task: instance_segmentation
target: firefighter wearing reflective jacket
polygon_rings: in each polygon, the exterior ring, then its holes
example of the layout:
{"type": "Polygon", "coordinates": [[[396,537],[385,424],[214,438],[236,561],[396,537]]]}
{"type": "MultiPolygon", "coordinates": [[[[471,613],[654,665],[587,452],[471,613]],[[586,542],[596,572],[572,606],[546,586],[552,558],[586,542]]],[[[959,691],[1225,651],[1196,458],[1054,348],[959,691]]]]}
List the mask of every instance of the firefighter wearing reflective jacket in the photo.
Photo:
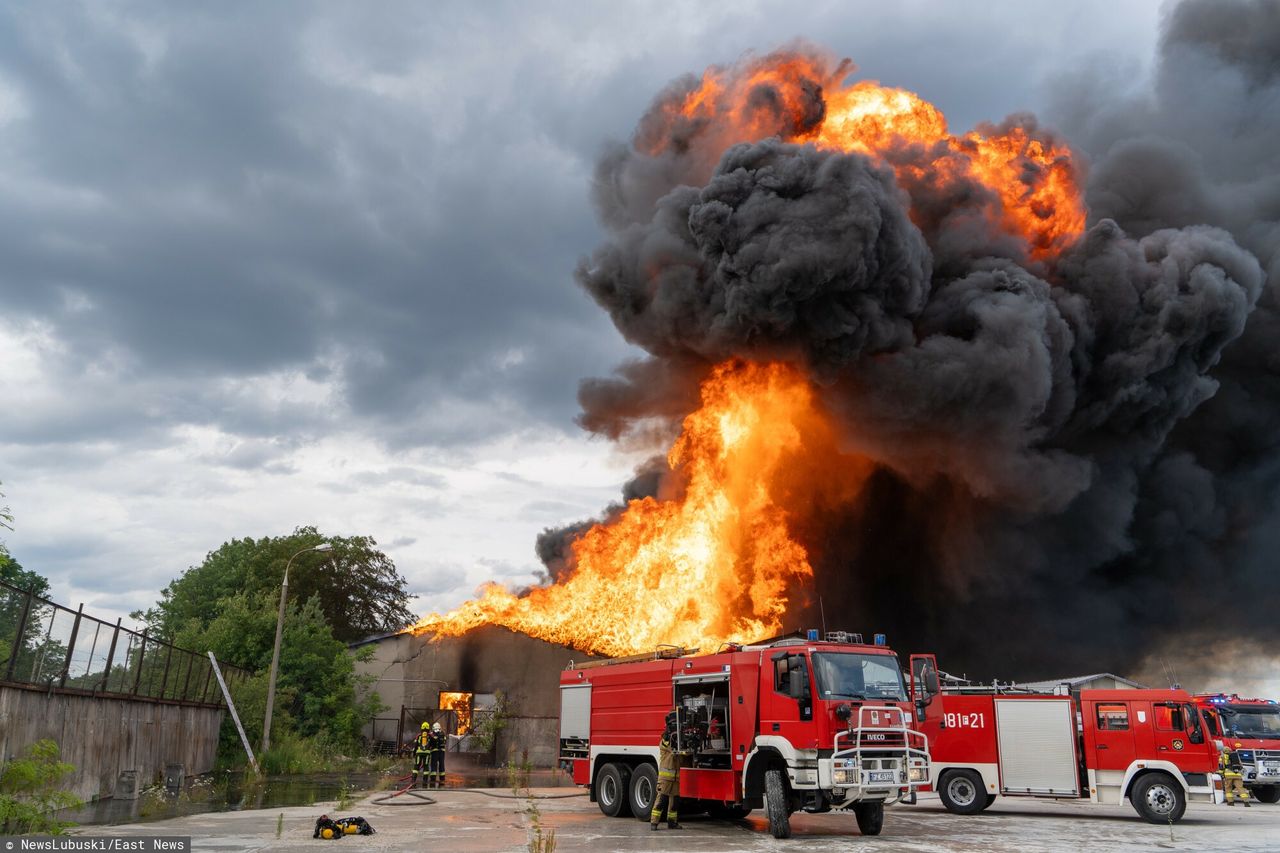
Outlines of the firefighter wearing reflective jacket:
{"type": "Polygon", "coordinates": [[[431,727],[429,723],[423,722],[420,727],[420,731],[414,740],[412,781],[411,785],[415,787],[419,784],[419,775],[421,774],[424,786],[429,778],[427,771],[430,751],[431,727]]]}
{"type": "Polygon", "coordinates": [[[1220,755],[1220,769],[1223,775],[1225,791],[1225,798],[1228,805],[1235,806],[1233,794],[1241,800],[1247,808],[1251,806],[1248,792],[1243,783],[1243,764],[1238,752],[1242,747],[1242,743],[1236,742],[1232,751],[1224,745],[1220,755]]]}
{"type": "Polygon", "coordinates": [[[681,758],[685,753],[678,748],[678,712],[674,710],[667,714],[666,726],[659,743],[658,774],[658,786],[650,816],[651,830],[657,830],[665,812],[668,828],[673,829],[681,829],[678,819],[679,777],[679,765],[681,758]]]}
{"type": "Polygon", "coordinates": [[[428,784],[433,787],[442,788],[444,783],[445,775],[444,763],[447,744],[447,738],[438,722],[432,725],[428,738],[427,745],[429,753],[429,762],[427,776],[428,784]]]}

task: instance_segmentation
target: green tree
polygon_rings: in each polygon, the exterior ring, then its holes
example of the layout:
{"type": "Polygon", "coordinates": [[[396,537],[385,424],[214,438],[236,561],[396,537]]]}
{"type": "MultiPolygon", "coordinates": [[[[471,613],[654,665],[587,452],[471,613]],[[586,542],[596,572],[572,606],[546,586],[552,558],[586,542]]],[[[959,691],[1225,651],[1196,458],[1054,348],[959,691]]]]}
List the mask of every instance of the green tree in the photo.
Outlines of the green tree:
{"type": "MultiPolygon", "coordinates": [[[[346,748],[356,744],[362,725],[377,711],[381,701],[375,695],[358,701],[355,662],[345,643],[335,637],[315,595],[303,602],[290,597],[286,610],[273,723],[273,737],[292,732],[346,748]]],[[[278,611],[275,591],[255,593],[239,592],[223,599],[216,615],[206,625],[194,618],[176,632],[175,641],[180,647],[212,651],[219,660],[257,673],[236,691],[237,709],[248,732],[255,737],[261,730],[265,712],[266,684],[278,611]]],[[[223,746],[231,753],[239,752],[238,740],[229,733],[223,746]]]]}
{"type": "Polygon", "coordinates": [[[23,757],[10,760],[0,765],[0,831],[15,834],[48,833],[58,834],[71,824],[57,820],[54,815],[62,809],[78,807],[83,804],[78,798],[62,789],[63,778],[75,771],[73,765],[61,761],[58,744],[51,740],[40,740],[30,746],[23,757]]]}
{"type": "Polygon", "coordinates": [[[159,636],[170,637],[193,620],[204,626],[214,621],[225,600],[240,593],[278,595],[286,565],[292,555],[321,543],[328,543],[333,550],[299,554],[289,569],[289,598],[307,602],[314,597],[335,638],[345,643],[373,634],[402,628],[414,620],[408,608],[407,583],[371,537],[325,537],[313,527],[299,527],[290,536],[234,539],[209,554],[201,565],[188,570],[165,588],[157,606],[141,616],[159,636]]]}
{"type": "MultiPolygon", "coordinates": [[[[13,517],[8,506],[0,506],[0,527],[12,530],[13,517]]],[[[4,497],[3,492],[0,492],[0,500],[4,497]]],[[[0,549],[2,549],[3,545],[0,545],[0,549]]]]}
{"type": "MultiPolygon", "coordinates": [[[[0,543],[0,580],[9,586],[0,586],[0,667],[6,666],[12,649],[17,646],[18,658],[14,672],[24,673],[30,670],[40,650],[41,640],[40,636],[42,620],[47,613],[47,607],[34,601],[20,639],[15,637],[29,590],[39,597],[47,596],[50,588],[48,580],[34,571],[25,570],[9,553],[0,543]],[[22,592],[14,591],[9,587],[14,587],[22,592]]],[[[46,654],[54,650],[45,648],[46,654]]]]}

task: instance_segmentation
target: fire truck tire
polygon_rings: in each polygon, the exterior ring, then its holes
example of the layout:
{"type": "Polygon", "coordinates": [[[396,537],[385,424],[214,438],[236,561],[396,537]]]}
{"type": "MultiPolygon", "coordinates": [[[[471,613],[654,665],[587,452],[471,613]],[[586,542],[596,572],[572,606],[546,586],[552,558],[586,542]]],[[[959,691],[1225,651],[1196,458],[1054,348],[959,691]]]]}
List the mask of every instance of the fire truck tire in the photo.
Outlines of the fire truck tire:
{"type": "Polygon", "coordinates": [[[1265,785],[1261,786],[1256,786],[1250,789],[1251,794],[1262,803],[1273,804],[1280,802],[1280,785],[1265,785]]]}
{"type": "Polygon", "coordinates": [[[657,780],[657,773],[655,765],[646,762],[639,765],[632,771],[629,789],[629,805],[631,813],[639,820],[647,822],[650,818],[651,812],[656,798],[657,780]]]}
{"type": "Polygon", "coordinates": [[[987,794],[986,797],[985,804],[981,807],[984,811],[992,805],[995,801],[997,797],[995,794],[987,794]]]}
{"type": "Polygon", "coordinates": [[[1142,776],[1131,786],[1129,796],[1131,804],[1143,819],[1154,824],[1174,823],[1180,820],[1185,811],[1186,805],[1185,795],[1180,785],[1166,773],[1154,772],[1142,776]]]}
{"type": "Polygon", "coordinates": [[[981,777],[976,771],[965,769],[947,771],[942,777],[938,791],[941,802],[947,810],[955,814],[972,815],[981,811],[987,806],[986,795],[981,777]]]}
{"type": "Polygon", "coordinates": [[[884,805],[881,801],[872,803],[856,803],[854,807],[855,817],[860,831],[863,835],[870,836],[878,835],[882,832],[884,817],[884,805]]]}
{"type": "Polygon", "coordinates": [[[631,815],[630,792],[631,769],[625,764],[608,763],[601,768],[597,781],[596,796],[597,802],[602,812],[608,817],[624,817],[631,815]]]}
{"type": "Polygon", "coordinates": [[[766,771],[764,779],[765,783],[765,807],[771,834],[777,839],[785,839],[791,836],[789,817],[787,783],[783,769],[774,768],[766,771]]]}

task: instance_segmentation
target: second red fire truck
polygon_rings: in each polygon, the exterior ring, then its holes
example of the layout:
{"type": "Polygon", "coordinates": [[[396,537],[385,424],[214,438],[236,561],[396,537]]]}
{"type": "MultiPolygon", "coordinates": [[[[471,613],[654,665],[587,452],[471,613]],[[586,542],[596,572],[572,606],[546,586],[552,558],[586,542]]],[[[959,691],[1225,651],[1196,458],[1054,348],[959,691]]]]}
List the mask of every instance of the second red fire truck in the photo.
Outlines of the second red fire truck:
{"type": "Polygon", "coordinates": [[[1280,799],[1280,705],[1271,700],[1255,699],[1244,699],[1234,694],[1220,694],[1197,694],[1195,698],[1214,737],[1221,739],[1227,748],[1236,752],[1241,762],[1243,781],[1250,794],[1263,803],[1277,803],[1280,799]]]}
{"type": "Polygon", "coordinates": [[[925,736],[911,727],[911,705],[897,658],[877,634],[875,644],[863,644],[861,636],[835,632],[822,641],[813,630],[806,639],[793,638],[752,646],[731,645],[714,655],[686,656],[683,650],[567,668],[561,675],[560,760],[607,816],[649,818],[656,791],[658,745],[666,716],[674,707],[679,712],[678,747],[687,754],[680,775],[681,812],[707,811],[714,816],[739,817],[764,807],[774,837],[788,838],[792,813],[851,809],[863,834],[880,834],[885,804],[900,801],[929,781],[929,757],[925,736]]]}
{"type": "Polygon", "coordinates": [[[1177,822],[1189,802],[1222,803],[1223,795],[1215,738],[1201,723],[1193,697],[1183,690],[1083,690],[1077,695],[1053,695],[999,688],[962,687],[938,691],[936,662],[933,655],[916,655],[911,658],[911,694],[918,710],[916,727],[928,736],[935,781],[933,786],[947,810],[972,815],[989,807],[999,796],[1079,799],[1098,804],[1121,804],[1126,798],[1142,818],[1155,823],[1177,822]]]}

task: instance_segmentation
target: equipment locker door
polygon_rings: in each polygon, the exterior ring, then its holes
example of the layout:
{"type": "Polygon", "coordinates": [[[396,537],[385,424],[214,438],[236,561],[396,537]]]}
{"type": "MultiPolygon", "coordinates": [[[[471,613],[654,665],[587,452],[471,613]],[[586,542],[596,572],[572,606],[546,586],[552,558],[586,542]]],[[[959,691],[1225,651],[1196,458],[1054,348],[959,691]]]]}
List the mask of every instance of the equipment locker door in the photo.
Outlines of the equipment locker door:
{"type": "Polygon", "coordinates": [[[995,713],[999,745],[999,761],[1001,792],[1007,794],[1031,794],[1057,796],[1079,796],[1076,750],[1076,729],[1072,703],[1069,697],[1058,698],[1014,699],[995,699],[995,713]]]}

